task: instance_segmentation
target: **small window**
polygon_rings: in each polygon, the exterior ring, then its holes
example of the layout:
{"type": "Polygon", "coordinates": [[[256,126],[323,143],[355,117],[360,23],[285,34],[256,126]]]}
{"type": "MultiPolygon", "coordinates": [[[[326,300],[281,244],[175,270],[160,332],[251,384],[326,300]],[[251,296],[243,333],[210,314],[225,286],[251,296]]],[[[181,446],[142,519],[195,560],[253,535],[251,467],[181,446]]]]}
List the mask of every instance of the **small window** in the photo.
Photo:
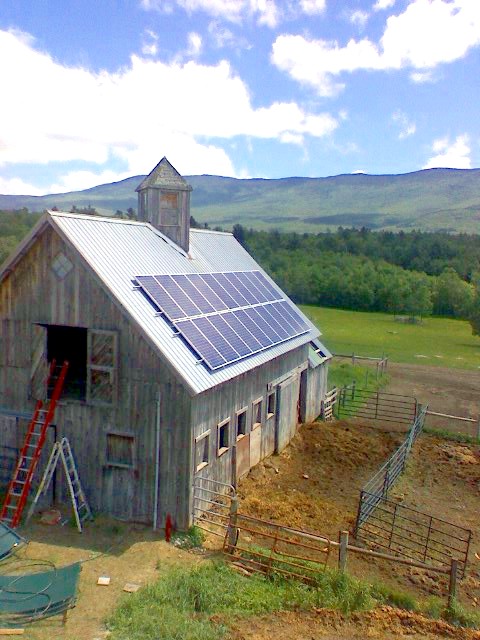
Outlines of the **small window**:
{"type": "Polygon", "coordinates": [[[263,400],[260,398],[253,403],[252,408],[252,429],[254,429],[261,426],[262,422],[262,414],[263,400]]]}
{"type": "Polygon", "coordinates": [[[107,433],[107,453],[106,457],[107,465],[124,468],[135,468],[135,460],[134,449],[135,439],[133,435],[120,433],[107,433]]]}
{"type": "Polygon", "coordinates": [[[236,436],[237,440],[243,437],[247,432],[247,419],[246,421],[247,413],[247,409],[245,408],[237,412],[236,417],[236,436]]]}
{"type": "Polygon", "coordinates": [[[175,192],[171,193],[165,192],[161,192],[160,205],[161,209],[178,209],[178,193],[175,192]]]}
{"type": "Polygon", "coordinates": [[[271,418],[275,413],[276,399],[276,391],[269,393],[267,397],[267,419],[271,418]]]}
{"type": "Polygon", "coordinates": [[[217,455],[219,456],[228,450],[230,444],[229,442],[230,418],[217,425],[217,455]]]}
{"type": "Polygon", "coordinates": [[[210,430],[195,439],[195,466],[197,472],[207,466],[209,462],[210,431],[210,430]]]}

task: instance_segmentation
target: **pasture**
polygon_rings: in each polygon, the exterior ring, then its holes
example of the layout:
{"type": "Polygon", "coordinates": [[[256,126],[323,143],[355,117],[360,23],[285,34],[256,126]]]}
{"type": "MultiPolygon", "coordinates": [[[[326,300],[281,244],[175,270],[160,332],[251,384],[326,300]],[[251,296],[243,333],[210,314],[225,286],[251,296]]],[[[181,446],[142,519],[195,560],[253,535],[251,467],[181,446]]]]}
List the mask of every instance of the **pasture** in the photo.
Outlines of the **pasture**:
{"type": "Polygon", "coordinates": [[[383,353],[387,354],[392,362],[429,365],[462,369],[480,369],[480,337],[472,335],[470,324],[465,321],[441,318],[425,318],[421,324],[405,324],[395,321],[393,314],[360,312],[305,305],[300,308],[322,331],[322,341],[334,354],[355,354],[367,356],[379,356],[383,353]]]}

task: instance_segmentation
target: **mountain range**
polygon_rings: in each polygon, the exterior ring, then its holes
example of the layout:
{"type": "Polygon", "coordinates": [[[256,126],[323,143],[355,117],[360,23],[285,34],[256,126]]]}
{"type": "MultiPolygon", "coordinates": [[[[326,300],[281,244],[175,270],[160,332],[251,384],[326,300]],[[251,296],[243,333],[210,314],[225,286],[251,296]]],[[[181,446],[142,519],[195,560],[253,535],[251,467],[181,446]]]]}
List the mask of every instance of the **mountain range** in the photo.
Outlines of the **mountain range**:
{"type": "MultiPolygon", "coordinates": [[[[236,223],[257,229],[273,229],[313,233],[342,226],[367,227],[371,229],[440,231],[480,233],[480,169],[429,169],[401,175],[382,175],[352,174],[321,178],[294,177],[278,179],[238,179],[207,175],[185,177],[193,188],[191,206],[191,213],[198,222],[229,229],[236,223]]],[[[0,195],[0,210],[25,208],[33,212],[55,207],[62,210],[92,206],[102,215],[112,215],[118,210],[125,211],[130,207],[137,209],[136,188],[145,176],[135,176],[121,181],[102,185],[81,191],[41,196],[0,195]]]]}

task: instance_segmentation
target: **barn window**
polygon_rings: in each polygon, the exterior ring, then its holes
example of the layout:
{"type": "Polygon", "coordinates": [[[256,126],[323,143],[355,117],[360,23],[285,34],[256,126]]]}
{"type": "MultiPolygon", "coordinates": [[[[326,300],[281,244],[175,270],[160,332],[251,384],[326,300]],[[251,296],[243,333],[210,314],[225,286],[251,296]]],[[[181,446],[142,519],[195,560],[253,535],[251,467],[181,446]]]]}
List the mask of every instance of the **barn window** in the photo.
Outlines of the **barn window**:
{"type": "Polygon", "coordinates": [[[228,450],[229,446],[230,417],[228,419],[218,424],[217,431],[217,455],[219,456],[228,450]]]}
{"type": "Polygon", "coordinates": [[[262,410],[263,402],[262,398],[261,398],[252,403],[252,430],[262,425],[262,410]]]}
{"type": "Polygon", "coordinates": [[[208,431],[202,434],[195,439],[195,465],[196,471],[199,471],[208,465],[209,461],[210,435],[210,429],[208,431]]]}
{"type": "Polygon", "coordinates": [[[276,400],[276,392],[274,391],[270,393],[269,393],[267,397],[267,419],[268,419],[274,416],[275,412],[276,400]]]}
{"type": "Polygon", "coordinates": [[[245,407],[236,413],[236,436],[237,440],[243,437],[247,432],[247,408],[245,407]]]}
{"type": "Polygon", "coordinates": [[[162,192],[160,197],[161,221],[163,225],[170,226],[178,226],[179,222],[178,201],[178,193],[174,193],[162,192]]]}
{"type": "Polygon", "coordinates": [[[122,433],[112,432],[107,434],[107,446],[106,461],[108,466],[114,466],[124,468],[135,468],[135,440],[134,435],[122,433]]]}
{"type": "Polygon", "coordinates": [[[52,264],[52,269],[56,275],[59,279],[63,279],[72,270],[73,266],[72,262],[62,253],[59,253],[54,260],[52,264]]]}
{"type": "MultiPolygon", "coordinates": [[[[34,325],[32,340],[32,361],[30,387],[31,396],[36,399],[45,399],[45,382],[48,375],[49,365],[55,360],[58,368],[66,361],[70,362],[62,394],[62,399],[85,401],[89,403],[110,406],[116,402],[117,374],[117,332],[97,330],[90,330],[86,328],[57,325],[34,325]]],[[[47,394],[52,393],[55,380],[54,378],[47,394]]]]}

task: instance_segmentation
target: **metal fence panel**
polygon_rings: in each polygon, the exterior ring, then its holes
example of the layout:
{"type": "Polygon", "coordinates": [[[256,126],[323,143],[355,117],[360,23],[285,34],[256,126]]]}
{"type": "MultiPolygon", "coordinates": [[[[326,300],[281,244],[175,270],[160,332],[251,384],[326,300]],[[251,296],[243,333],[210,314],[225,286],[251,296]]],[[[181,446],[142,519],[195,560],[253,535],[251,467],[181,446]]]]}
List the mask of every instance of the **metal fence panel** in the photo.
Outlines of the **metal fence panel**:
{"type": "Polygon", "coordinates": [[[224,538],[227,528],[232,500],[236,498],[236,492],[233,485],[207,478],[199,476],[194,479],[193,489],[192,514],[193,524],[205,531],[224,538]]]}
{"type": "Polygon", "coordinates": [[[361,491],[355,527],[355,536],[396,554],[424,562],[433,566],[449,566],[452,559],[458,560],[460,569],[464,573],[467,561],[471,537],[471,531],[425,513],[410,508],[388,499],[388,492],[404,470],[408,456],[415,441],[422,431],[428,406],[424,405],[421,409],[415,419],[404,441],[366,484],[361,491]]]}

